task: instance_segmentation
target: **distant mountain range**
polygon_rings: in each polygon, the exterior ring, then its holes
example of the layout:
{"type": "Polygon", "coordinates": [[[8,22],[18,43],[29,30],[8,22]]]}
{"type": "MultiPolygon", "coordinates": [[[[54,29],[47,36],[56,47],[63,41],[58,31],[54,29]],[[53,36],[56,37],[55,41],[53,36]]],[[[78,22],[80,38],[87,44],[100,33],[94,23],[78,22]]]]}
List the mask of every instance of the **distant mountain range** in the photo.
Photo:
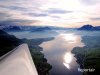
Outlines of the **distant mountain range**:
{"type": "Polygon", "coordinates": [[[22,29],[18,26],[11,26],[3,28],[3,30],[8,31],[22,31],[22,29]]]}
{"type": "Polygon", "coordinates": [[[16,26],[12,25],[14,26],[8,25],[6,26],[0,26],[0,29],[6,31],[18,31],[16,32],[21,31],[31,31],[32,32],[39,31],[52,30],[66,30],[68,28],[63,27],[49,26],[16,26]]]}
{"type": "MultiPolygon", "coordinates": [[[[40,31],[53,30],[62,30],[73,29],[78,29],[77,28],[67,28],[63,27],[49,26],[22,26],[18,25],[20,26],[15,25],[17,26],[12,25],[14,26],[9,25],[5,26],[1,25],[0,28],[1,30],[8,31],[14,31],[12,32],[17,31],[17,32],[20,31],[28,31],[33,32],[40,31]]],[[[79,31],[80,30],[88,30],[89,31],[100,30],[100,26],[95,26],[95,27],[92,25],[86,24],[88,25],[83,25],[82,27],[78,28],[79,31]]]]}
{"type": "Polygon", "coordinates": [[[100,30],[100,26],[95,26],[95,27],[91,25],[87,24],[88,25],[84,25],[81,27],[77,29],[80,30],[88,30],[92,31],[96,30],[100,30]]]}
{"type": "Polygon", "coordinates": [[[53,30],[49,27],[39,27],[37,28],[31,29],[31,32],[40,31],[51,30],[53,30]]]}

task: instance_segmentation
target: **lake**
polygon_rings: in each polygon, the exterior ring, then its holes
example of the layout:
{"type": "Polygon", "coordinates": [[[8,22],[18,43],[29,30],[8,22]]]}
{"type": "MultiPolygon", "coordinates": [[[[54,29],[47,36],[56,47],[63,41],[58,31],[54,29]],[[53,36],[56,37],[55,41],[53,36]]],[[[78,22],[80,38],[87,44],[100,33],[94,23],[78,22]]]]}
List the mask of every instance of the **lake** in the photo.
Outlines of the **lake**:
{"type": "Polygon", "coordinates": [[[47,59],[48,63],[50,63],[52,65],[52,69],[50,71],[49,75],[82,75],[82,72],[78,72],[78,68],[80,68],[80,66],[76,61],[77,59],[73,56],[75,56],[72,52],[72,51],[75,47],[79,47],[81,48],[85,46],[85,44],[83,40],[82,42],[82,37],[85,36],[100,36],[100,32],[98,31],[83,31],[75,30],[69,29],[71,30],[56,30],[55,32],[53,31],[37,32],[31,32],[27,31],[23,32],[9,32],[9,34],[12,34],[21,39],[24,38],[32,39],[39,38],[45,38],[54,37],[54,39],[53,40],[44,42],[42,44],[38,45],[43,48],[43,49],[42,53],[44,54],[46,59],[47,59]]]}

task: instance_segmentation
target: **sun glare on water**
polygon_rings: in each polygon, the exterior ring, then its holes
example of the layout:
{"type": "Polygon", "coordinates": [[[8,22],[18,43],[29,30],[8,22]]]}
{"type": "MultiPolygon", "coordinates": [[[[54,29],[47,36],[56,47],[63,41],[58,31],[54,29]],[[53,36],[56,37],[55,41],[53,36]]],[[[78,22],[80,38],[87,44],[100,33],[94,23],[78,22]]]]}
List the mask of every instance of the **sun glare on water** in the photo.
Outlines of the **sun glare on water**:
{"type": "Polygon", "coordinates": [[[69,52],[65,54],[64,59],[65,63],[69,63],[68,64],[71,62],[72,58],[72,56],[70,52],[69,52]]]}
{"type": "Polygon", "coordinates": [[[65,60],[63,62],[64,66],[68,68],[69,70],[71,68],[70,65],[73,59],[73,55],[72,55],[71,51],[74,47],[75,44],[75,47],[78,41],[77,39],[79,38],[74,34],[72,33],[68,33],[66,34],[61,34],[62,37],[66,43],[66,49],[70,50],[66,52],[68,53],[64,54],[63,60],[65,60]]]}
{"type": "Polygon", "coordinates": [[[65,40],[66,41],[69,43],[75,43],[77,38],[74,34],[62,34],[62,36],[65,40]]]}
{"type": "Polygon", "coordinates": [[[64,56],[64,63],[63,61],[64,66],[66,66],[69,70],[70,68],[69,64],[70,64],[72,60],[72,54],[69,52],[67,52],[64,56]]]}

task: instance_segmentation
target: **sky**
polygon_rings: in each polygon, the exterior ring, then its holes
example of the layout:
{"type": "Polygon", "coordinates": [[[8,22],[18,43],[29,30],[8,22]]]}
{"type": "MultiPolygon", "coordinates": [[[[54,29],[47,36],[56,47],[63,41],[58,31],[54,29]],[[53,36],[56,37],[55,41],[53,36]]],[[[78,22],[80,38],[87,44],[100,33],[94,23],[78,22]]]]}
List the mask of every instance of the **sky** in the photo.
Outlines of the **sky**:
{"type": "Polygon", "coordinates": [[[86,24],[91,24],[95,26],[100,26],[100,0],[0,0],[0,24],[11,24],[22,25],[39,26],[52,26],[69,27],[79,27],[86,24]]]}

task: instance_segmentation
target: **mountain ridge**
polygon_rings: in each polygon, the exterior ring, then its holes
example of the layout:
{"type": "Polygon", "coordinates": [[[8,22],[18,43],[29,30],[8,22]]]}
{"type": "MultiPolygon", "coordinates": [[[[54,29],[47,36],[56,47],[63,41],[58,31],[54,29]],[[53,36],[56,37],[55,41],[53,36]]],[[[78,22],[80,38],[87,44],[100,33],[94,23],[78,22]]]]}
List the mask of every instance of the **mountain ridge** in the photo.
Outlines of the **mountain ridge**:
{"type": "Polygon", "coordinates": [[[95,26],[88,24],[86,25],[81,26],[83,27],[78,28],[78,30],[86,30],[91,31],[100,30],[100,26],[95,26]]]}

